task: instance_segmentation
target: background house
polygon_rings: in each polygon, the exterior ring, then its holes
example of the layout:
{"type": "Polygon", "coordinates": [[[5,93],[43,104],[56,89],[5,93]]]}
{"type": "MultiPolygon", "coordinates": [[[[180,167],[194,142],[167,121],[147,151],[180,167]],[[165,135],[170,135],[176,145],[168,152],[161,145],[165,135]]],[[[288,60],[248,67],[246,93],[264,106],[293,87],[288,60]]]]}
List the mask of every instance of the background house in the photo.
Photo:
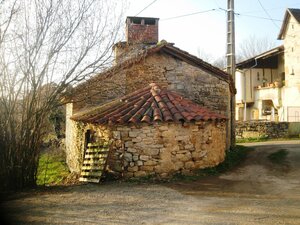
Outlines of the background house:
{"type": "MultiPolygon", "coordinates": [[[[185,165],[186,156],[181,158],[183,163],[181,167],[171,166],[169,171],[164,170],[164,173],[197,168],[216,165],[223,160],[225,148],[229,146],[230,132],[225,132],[230,129],[229,123],[224,121],[230,114],[230,97],[233,92],[231,77],[226,73],[215,67],[165,41],[158,42],[158,18],[128,17],[126,21],[126,42],[118,42],[114,47],[116,60],[114,65],[106,71],[76,86],[65,99],[66,105],[66,146],[67,162],[71,171],[80,172],[87,140],[93,140],[85,134],[98,134],[98,139],[115,140],[114,135],[119,122],[127,130],[127,134],[120,134],[118,145],[122,152],[115,161],[123,162],[118,167],[125,173],[134,176],[145,175],[146,170],[145,164],[141,164],[140,155],[147,150],[148,146],[144,143],[143,148],[133,154],[125,139],[130,129],[135,125],[136,133],[143,135],[143,131],[137,131],[143,127],[151,130],[155,137],[161,135],[155,131],[160,129],[162,123],[168,131],[169,122],[176,123],[176,132],[169,134],[175,138],[179,129],[184,137],[183,126],[189,127],[192,123],[204,121],[214,121],[219,118],[213,126],[219,127],[220,133],[216,133],[203,142],[191,142],[189,137],[178,139],[177,144],[173,144],[174,150],[178,147],[183,155],[189,155],[189,161],[195,162],[200,159],[193,158],[190,150],[179,148],[180,143],[184,145],[188,142],[192,151],[199,152],[205,144],[210,146],[207,151],[218,155],[203,163],[185,165]],[[125,114],[121,116],[120,111],[117,116],[121,120],[115,120],[111,113],[114,109],[109,106],[120,107],[116,102],[123,101],[121,97],[128,96],[128,103],[134,95],[154,82],[162,89],[175,93],[198,107],[208,110],[210,117],[206,118],[204,114],[193,112],[191,107],[183,107],[181,112],[187,111],[182,119],[177,118],[176,113],[172,112],[172,104],[160,104],[160,100],[155,99],[156,109],[147,106],[150,113],[148,120],[141,120],[142,113],[131,119],[126,118],[134,115],[125,114]],[[163,112],[166,110],[171,112],[168,119],[163,112]],[[105,126],[106,133],[101,131],[100,124],[105,126]],[[103,124],[101,118],[109,117],[107,121],[103,124]],[[161,116],[161,120],[156,120],[157,113],[161,116]],[[135,161],[127,161],[128,158],[132,159],[135,155],[135,161]],[[86,116],[90,119],[85,120],[86,116]],[[132,172],[143,171],[138,173],[132,172]],[[132,156],[125,158],[131,154],[132,156]]],[[[163,155],[155,155],[157,166],[150,172],[159,174],[161,164],[176,163],[172,160],[163,160],[163,155]]],[[[198,135],[203,134],[212,134],[211,128],[196,123],[198,135]],[[204,130],[198,127],[206,127],[204,130]]],[[[161,139],[159,144],[153,146],[157,153],[170,144],[167,140],[161,139]]],[[[133,104],[134,110],[138,111],[138,105],[133,104]]],[[[175,108],[180,109],[180,105],[175,104],[175,108]]],[[[144,138],[139,138],[139,142],[143,142],[144,138]]],[[[129,106],[126,110],[132,110],[129,106]]],[[[197,140],[203,140],[199,136],[197,140]]]]}
{"type": "Polygon", "coordinates": [[[283,40],[283,45],[246,60],[237,64],[236,81],[237,94],[236,97],[236,120],[266,120],[277,121],[300,122],[300,31],[300,9],[287,9],[278,39],[283,40]]]}

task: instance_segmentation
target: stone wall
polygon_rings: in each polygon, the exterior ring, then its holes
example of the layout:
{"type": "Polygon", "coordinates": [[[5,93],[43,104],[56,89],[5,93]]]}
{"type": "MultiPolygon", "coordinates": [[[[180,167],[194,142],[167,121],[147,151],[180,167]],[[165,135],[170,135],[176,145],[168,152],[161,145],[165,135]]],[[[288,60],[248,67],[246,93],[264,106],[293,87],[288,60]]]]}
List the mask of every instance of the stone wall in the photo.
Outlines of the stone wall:
{"type": "MultiPolygon", "coordinates": [[[[166,87],[177,92],[202,106],[206,107],[218,113],[229,116],[229,105],[230,95],[229,84],[225,81],[221,80],[207,72],[180,60],[174,58],[164,53],[157,53],[147,57],[139,63],[121,70],[115,73],[110,77],[99,82],[95,82],[91,79],[87,87],[84,88],[84,93],[76,93],[82,99],[69,104],[72,109],[66,116],[66,121],[67,125],[66,134],[67,161],[71,171],[78,171],[78,161],[75,156],[81,148],[78,144],[75,122],[69,118],[72,114],[89,107],[102,104],[146,86],[153,82],[166,87]]],[[[230,127],[227,125],[229,135],[230,127]]],[[[230,140],[228,135],[227,139],[230,140]]]]}
{"type": "Polygon", "coordinates": [[[191,65],[183,61],[174,58],[162,53],[158,53],[147,57],[146,60],[134,66],[126,71],[126,93],[130,93],[133,91],[145,86],[147,84],[154,82],[177,92],[202,106],[204,106],[216,112],[224,115],[228,115],[230,94],[229,85],[226,81],[221,80],[213,75],[197,67],[191,65]]]}
{"type": "Polygon", "coordinates": [[[278,122],[278,123],[270,121],[240,121],[236,123],[236,139],[253,138],[265,137],[272,138],[279,138],[288,137],[289,135],[289,123],[287,122],[278,122]]]}
{"type": "MultiPolygon", "coordinates": [[[[110,140],[111,143],[107,169],[121,176],[130,177],[135,177],[153,175],[161,177],[165,177],[176,172],[180,172],[185,174],[190,172],[195,169],[215,166],[224,160],[226,144],[225,122],[199,122],[197,123],[180,124],[168,123],[160,123],[152,125],[143,124],[138,127],[133,125],[127,126],[118,126],[112,127],[102,126],[95,126],[91,124],[86,124],[84,130],[93,129],[100,139],[110,140]]],[[[84,143],[81,140],[81,151],[83,152],[84,143]]],[[[82,153],[77,157],[82,159],[82,153]]]]}
{"type": "Polygon", "coordinates": [[[230,94],[229,85],[227,82],[222,80],[199,68],[165,54],[161,53],[156,53],[156,54],[149,56],[143,61],[132,66],[121,70],[108,79],[106,79],[98,84],[93,83],[91,88],[85,88],[85,97],[83,101],[78,102],[74,102],[74,113],[81,109],[107,102],[119,96],[130,93],[141,88],[145,87],[151,83],[154,82],[162,86],[168,87],[168,89],[173,90],[194,101],[201,105],[213,110],[224,115],[228,115],[230,94]]]}

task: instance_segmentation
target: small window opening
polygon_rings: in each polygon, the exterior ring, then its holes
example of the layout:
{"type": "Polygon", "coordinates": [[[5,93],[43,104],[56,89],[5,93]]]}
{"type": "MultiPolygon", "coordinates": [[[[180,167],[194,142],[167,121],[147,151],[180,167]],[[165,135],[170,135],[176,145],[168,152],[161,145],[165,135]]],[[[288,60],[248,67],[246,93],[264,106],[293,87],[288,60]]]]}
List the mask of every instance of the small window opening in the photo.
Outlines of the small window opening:
{"type": "Polygon", "coordinates": [[[140,18],[132,18],[131,21],[133,24],[141,24],[142,23],[142,19],[140,18]]]}
{"type": "Polygon", "coordinates": [[[156,22],[155,19],[145,19],[145,25],[155,25],[156,22]]]}

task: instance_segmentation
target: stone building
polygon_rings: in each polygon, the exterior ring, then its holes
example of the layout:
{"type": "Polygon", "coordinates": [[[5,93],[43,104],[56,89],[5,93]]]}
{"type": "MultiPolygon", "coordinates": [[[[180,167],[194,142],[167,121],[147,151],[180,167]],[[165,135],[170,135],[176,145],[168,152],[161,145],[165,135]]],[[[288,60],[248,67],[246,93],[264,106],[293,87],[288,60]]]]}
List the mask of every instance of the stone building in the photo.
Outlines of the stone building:
{"type": "Polygon", "coordinates": [[[289,8],[286,11],[279,35],[278,39],[283,41],[282,45],[241,62],[237,64],[236,81],[237,94],[236,97],[236,120],[262,120],[288,122],[300,122],[300,63],[300,9],[293,9],[289,8]]]}
{"type": "Polygon", "coordinates": [[[110,142],[107,164],[107,168],[123,176],[137,176],[150,175],[166,176],[175,172],[190,171],[194,169],[217,165],[224,159],[225,150],[229,145],[228,129],[230,129],[228,117],[230,109],[230,97],[234,90],[233,83],[230,76],[221,70],[186,52],[165,41],[158,41],[158,18],[128,17],[126,21],[126,42],[120,42],[114,45],[115,59],[115,64],[106,71],[74,87],[65,99],[66,105],[66,146],[67,162],[71,171],[79,172],[83,161],[87,140],[105,140],[110,142]]]}

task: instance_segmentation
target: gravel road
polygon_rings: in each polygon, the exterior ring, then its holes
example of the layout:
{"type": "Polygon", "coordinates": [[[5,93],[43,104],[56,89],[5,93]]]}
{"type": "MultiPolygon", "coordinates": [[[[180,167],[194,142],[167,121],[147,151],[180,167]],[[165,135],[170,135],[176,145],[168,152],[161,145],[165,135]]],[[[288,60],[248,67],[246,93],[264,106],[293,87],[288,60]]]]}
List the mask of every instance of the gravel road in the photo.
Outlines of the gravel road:
{"type": "Polygon", "coordinates": [[[300,224],[300,141],[286,141],[284,142],[272,142],[249,144],[255,148],[249,155],[246,161],[238,168],[220,176],[205,178],[194,181],[159,184],[108,183],[96,185],[90,184],[55,188],[43,190],[34,190],[8,196],[7,200],[1,203],[2,217],[5,209],[5,215],[11,223],[18,224],[143,224],[262,224],[300,224]],[[266,156],[280,149],[286,149],[289,153],[286,163],[281,165],[272,164],[266,156]]]}

